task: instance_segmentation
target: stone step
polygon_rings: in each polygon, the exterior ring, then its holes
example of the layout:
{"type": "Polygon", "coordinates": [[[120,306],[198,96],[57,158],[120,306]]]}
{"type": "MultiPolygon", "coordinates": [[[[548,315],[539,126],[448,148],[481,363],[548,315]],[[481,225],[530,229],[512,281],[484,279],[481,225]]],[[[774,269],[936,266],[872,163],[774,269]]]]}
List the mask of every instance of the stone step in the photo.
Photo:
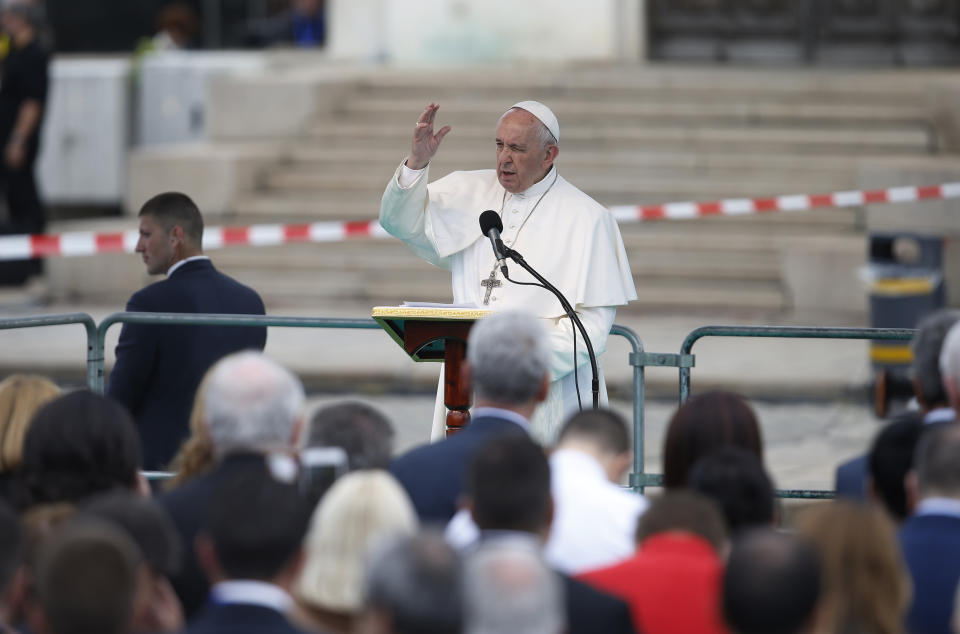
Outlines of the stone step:
{"type": "MultiPolygon", "coordinates": [[[[926,125],[929,109],[922,105],[891,104],[867,98],[857,103],[837,103],[826,99],[784,101],[759,98],[739,101],[721,100],[677,100],[676,95],[643,93],[624,100],[599,100],[586,94],[564,95],[551,98],[548,104],[557,116],[563,128],[600,121],[610,124],[627,125],[656,122],[713,122],[758,124],[790,122],[864,126],[905,123],[926,125]]],[[[349,100],[335,112],[337,121],[391,123],[402,124],[414,119],[424,106],[422,98],[402,98],[384,99],[382,95],[375,94],[349,100]]],[[[458,123],[489,124],[503,111],[505,102],[499,95],[492,97],[488,94],[466,94],[443,101],[438,116],[441,121],[453,125],[458,123]]]]}
{"type": "MultiPolygon", "coordinates": [[[[773,126],[644,125],[626,127],[599,121],[591,125],[581,125],[563,129],[562,138],[563,147],[575,147],[633,149],[640,147],[647,149],[662,148],[672,151],[735,151],[830,154],[925,153],[929,151],[929,138],[925,127],[902,125],[873,129],[850,126],[834,129],[812,126],[777,127],[773,126]]],[[[401,157],[409,146],[413,124],[401,126],[378,123],[362,124],[346,122],[318,122],[309,132],[311,143],[317,145],[345,142],[355,147],[396,148],[401,157]]],[[[489,148],[493,141],[494,129],[492,125],[460,125],[444,139],[444,148],[454,147],[477,151],[489,148]]]]}

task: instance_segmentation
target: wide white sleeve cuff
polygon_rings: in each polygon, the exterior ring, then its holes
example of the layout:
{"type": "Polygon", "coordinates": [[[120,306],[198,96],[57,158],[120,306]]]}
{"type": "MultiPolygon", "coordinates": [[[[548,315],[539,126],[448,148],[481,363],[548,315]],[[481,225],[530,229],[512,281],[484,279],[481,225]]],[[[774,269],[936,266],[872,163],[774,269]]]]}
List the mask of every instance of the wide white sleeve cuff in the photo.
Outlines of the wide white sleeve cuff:
{"type": "Polygon", "coordinates": [[[418,170],[414,170],[408,167],[404,162],[401,166],[401,170],[398,179],[398,184],[401,189],[407,189],[414,185],[423,173],[426,168],[418,170]]]}

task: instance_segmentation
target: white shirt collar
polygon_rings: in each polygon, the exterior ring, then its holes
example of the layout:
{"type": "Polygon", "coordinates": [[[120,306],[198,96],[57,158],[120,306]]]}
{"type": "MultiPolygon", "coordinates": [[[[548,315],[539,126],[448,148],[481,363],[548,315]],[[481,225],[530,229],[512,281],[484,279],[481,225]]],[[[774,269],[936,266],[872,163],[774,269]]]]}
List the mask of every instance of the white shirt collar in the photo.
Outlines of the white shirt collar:
{"type": "Polygon", "coordinates": [[[596,459],[583,451],[576,449],[557,449],[551,454],[550,459],[551,463],[556,461],[567,466],[568,468],[576,470],[578,479],[585,479],[589,477],[591,480],[609,482],[604,469],[596,459]]]}
{"type": "Polygon", "coordinates": [[[179,268],[183,265],[188,262],[203,260],[209,260],[209,257],[204,255],[198,255],[196,256],[192,256],[181,260],[173,264],[167,271],[166,276],[169,277],[179,268]]]}
{"type": "Polygon", "coordinates": [[[214,602],[220,604],[241,604],[254,605],[269,608],[282,613],[288,612],[293,607],[293,601],[289,594],[280,587],[270,583],[254,580],[228,580],[215,584],[211,590],[211,597],[214,602]]]}
{"type": "Polygon", "coordinates": [[[946,422],[953,422],[955,419],[955,413],[953,409],[949,407],[942,407],[931,410],[924,415],[923,424],[946,422]]]}
{"type": "Polygon", "coordinates": [[[516,194],[511,194],[511,196],[522,198],[536,198],[544,194],[553,183],[556,176],[556,167],[551,165],[551,168],[545,176],[539,181],[524,191],[516,194]]]}
{"type": "Polygon", "coordinates": [[[921,500],[914,511],[914,515],[918,516],[923,515],[944,515],[960,518],[960,499],[937,497],[930,497],[921,500]]]}
{"type": "Polygon", "coordinates": [[[477,407],[472,410],[471,418],[478,418],[482,416],[487,416],[500,418],[508,420],[520,426],[525,430],[529,430],[529,422],[526,418],[514,411],[495,407],[477,407]]]}

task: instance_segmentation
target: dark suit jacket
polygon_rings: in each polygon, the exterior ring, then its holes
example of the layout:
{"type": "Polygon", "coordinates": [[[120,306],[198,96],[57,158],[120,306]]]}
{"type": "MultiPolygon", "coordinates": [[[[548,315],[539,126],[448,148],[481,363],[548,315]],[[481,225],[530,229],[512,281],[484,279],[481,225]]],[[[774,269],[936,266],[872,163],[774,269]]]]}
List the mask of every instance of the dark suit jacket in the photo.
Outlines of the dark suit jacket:
{"type": "MultiPolygon", "coordinates": [[[[266,340],[266,327],[179,326],[124,324],[116,351],[116,360],[107,389],[108,395],[127,407],[135,418],[141,439],[144,469],[151,470],[163,468],[170,461],[189,432],[188,421],[198,383],[212,364],[228,354],[246,349],[262,350],[266,340]]],[[[148,286],[133,294],[126,307],[127,311],[196,313],[265,314],[264,304],[256,292],[217,271],[209,260],[186,262],[168,278],[148,286]]]]}
{"type": "Polygon", "coordinates": [[[489,440],[503,433],[526,433],[517,423],[502,418],[485,416],[474,419],[464,431],[435,443],[414,448],[391,462],[389,469],[408,493],[421,521],[425,523],[447,523],[456,512],[458,499],[463,491],[466,471],[473,456],[489,440]]]}
{"type": "Polygon", "coordinates": [[[186,627],[185,634],[303,634],[303,631],[291,624],[284,615],[270,608],[249,604],[232,603],[230,604],[209,604],[203,612],[186,627]]]}
{"type": "Polygon", "coordinates": [[[913,634],[951,634],[950,622],[953,610],[955,595],[960,577],[960,517],[930,514],[910,517],[901,527],[899,537],[905,560],[913,581],[913,601],[907,616],[907,630],[913,634]]]}
{"type": "Polygon", "coordinates": [[[185,617],[189,620],[205,605],[209,592],[209,584],[197,561],[194,546],[197,535],[206,527],[209,507],[218,488],[222,483],[249,470],[261,470],[266,468],[263,456],[258,454],[237,454],[228,456],[213,470],[187,482],[158,498],[158,502],[169,514],[180,536],[182,545],[180,570],[171,577],[171,582],[182,604],[185,617]]]}
{"type": "Polygon", "coordinates": [[[602,632],[606,634],[631,634],[635,633],[628,604],[620,599],[595,589],[580,581],[565,575],[561,574],[564,585],[568,626],[566,634],[590,634],[602,632]]]}
{"type": "Polygon", "coordinates": [[[854,458],[838,466],[836,470],[835,481],[836,496],[859,501],[866,500],[866,492],[865,483],[868,472],[868,456],[865,454],[854,458]]]}

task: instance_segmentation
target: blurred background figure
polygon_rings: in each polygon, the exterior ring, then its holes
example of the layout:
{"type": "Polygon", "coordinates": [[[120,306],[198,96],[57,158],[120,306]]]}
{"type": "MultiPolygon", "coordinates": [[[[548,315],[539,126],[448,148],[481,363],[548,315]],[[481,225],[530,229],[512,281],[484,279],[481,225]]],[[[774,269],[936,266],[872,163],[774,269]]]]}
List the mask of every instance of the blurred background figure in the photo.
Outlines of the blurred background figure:
{"type": "Polygon", "coordinates": [[[339,479],[324,496],[313,514],[305,543],[305,565],[294,586],[294,595],[297,602],[296,619],[308,629],[335,634],[350,634],[362,606],[366,567],[371,554],[387,540],[415,534],[418,526],[417,517],[411,502],[403,489],[388,472],[380,470],[367,470],[350,473],[339,479]]]}
{"type": "Polygon", "coordinates": [[[464,624],[464,579],[460,558],[439,534],[425,533],[420,535],[400,537],[382,548],[373,556],[366,575],[363,610],[357,624],[359,634],[398,634],[418,632],[426,634],[461,634],[464,624]]]}
{"type": "Polygon", "coordinates": [[[290,7],[276,16],[252,23],[249,28],[247,39],[251,46],[261,47],[281,45],[292,45],[296,47],[313,48],[323,46],[326,38],[326,24],[324,6],[324,0],[290,0],[290,7]]]}
{"type": "Polygon", "coordinates": [[[0,382],[0,412],[4,412],[0,420],[0,499],[13,504],[13,484],[22,462],[24,438],[35,413],[40,407],[60,395],[60,388],[46,378],[40,376],[14,374],[0,382]]]}
{"type": "Polygon", "coordinates": [[[777,516],[773,483],[763,464],[756,455],[744,449],[730,446],[721,448],[700,458],[694,465],[689,480],[690,488],[713,500],[721,510],[725,520],[728,532],[732,536],[747,528],[772,527],[777,521],[777,516]]]}
{"type": "Polygon", "coordinates": [[[910,596],[910,588],[905,566],[900,553],[893,523],[880,508],[864,506],[843,500],[811,507],[799,517],[797,526],[799,534],[808,538],[818,552],[823,573],[823,584],[821,601],[823,613],[820,632],[824,634],[842,634],[850,632],[869,632],[873,634],[899,634],[904,631],[903,623],[910,596]]]}
{"type": "Polygon", "coordinates": [[[306,448],[340,447],[345,451],[348,458],[348,467],[350,471],[361,469],[384,469],[388,467],[393,450],[394,429],[387,417],[371,406],[358,401],[347,401],[319,408],[311,417],[306,444],[306,448]]]}
{"type": "Polygon", "coordinates": [[[151,39],[152,50],[181,50],[191,48],[196,44],[196,40],[199,30],[199,19],[193,7],[183,2],[176,2],[165,5],[159,12],[157,18],[157,34],[151,39]]]}

